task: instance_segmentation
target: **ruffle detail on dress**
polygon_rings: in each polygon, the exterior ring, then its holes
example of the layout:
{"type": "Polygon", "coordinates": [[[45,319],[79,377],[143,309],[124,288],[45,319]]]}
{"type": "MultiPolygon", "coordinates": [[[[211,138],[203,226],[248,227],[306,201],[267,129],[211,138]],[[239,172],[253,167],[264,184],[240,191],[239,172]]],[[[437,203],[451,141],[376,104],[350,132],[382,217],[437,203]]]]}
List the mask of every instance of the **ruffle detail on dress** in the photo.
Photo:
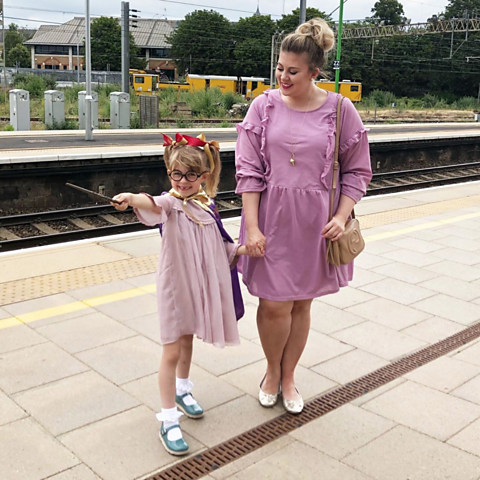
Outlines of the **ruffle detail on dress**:
{"type": "Polygon", "coordinates": [[[262,120],[261,121],[262,128],[261,137],[261,146],[260,151],[263,161],[266,162],[266,128],[269,121],[269,110],[273,105],[272,99],[269,95],[274,91],[270,89],[264,92],[265,97],[266,95],[267,100],[262,120]]]}
{"type": "Polygon", "coordinates": [[[262,134],[262,127],[251,123],[246,122],[242,122],[238,124],[237,123],[236,128],[238,133],[239,133],[241,128],[242,129],[247,131],[251,131],[255,134],[261,136],[262,134]]]}
{"type": "Polygon", "coordinates": [[[336,110],[329,115],[328,120],[327,146],[325,157],[325,165],[323,171],[321,175],[321,180],[325,187],[328,188],[326,181],[326,179],[332,169],[334,153],[335,149],[336,125],[336,110]]]}
{"type": "Polygon", "coordinates": [[[353,145],[359,142],[364,135],[370,130],[366,128],[363,128],[355,133],[351,138],[342,144],[339,148],[340,155],[341,154],[342,154],[349,149],[353,145]]]}

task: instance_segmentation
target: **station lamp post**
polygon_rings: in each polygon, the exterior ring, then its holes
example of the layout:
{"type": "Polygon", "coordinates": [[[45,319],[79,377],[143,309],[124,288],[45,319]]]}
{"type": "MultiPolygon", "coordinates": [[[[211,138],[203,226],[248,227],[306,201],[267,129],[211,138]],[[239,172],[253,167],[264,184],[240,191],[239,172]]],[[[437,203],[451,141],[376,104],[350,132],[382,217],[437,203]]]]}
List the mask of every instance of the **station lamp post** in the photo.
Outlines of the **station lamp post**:
{"type": "Polygon", "coordinates": [[[340,0],[339,13],[338,29],[337,38],[337,52],[336,59],[333,67],[335,71],[335,92],[338,93],[339,91],[340,68],[341,50],[342,29],[343,23],[343,12],[344,0],[340,0]]]}
{"type": "Polygon", "coordinates": [[[92,102],[91,87],[91,59],[90,36],[90,6],[89,4],[90,0],[86,0],[85,29],[85,52],[86,74],[86,86],[85,107],[86,119],[85,130],[85,141],[93,141],[92,122],[92,107],[91,100],[92,102]]]}

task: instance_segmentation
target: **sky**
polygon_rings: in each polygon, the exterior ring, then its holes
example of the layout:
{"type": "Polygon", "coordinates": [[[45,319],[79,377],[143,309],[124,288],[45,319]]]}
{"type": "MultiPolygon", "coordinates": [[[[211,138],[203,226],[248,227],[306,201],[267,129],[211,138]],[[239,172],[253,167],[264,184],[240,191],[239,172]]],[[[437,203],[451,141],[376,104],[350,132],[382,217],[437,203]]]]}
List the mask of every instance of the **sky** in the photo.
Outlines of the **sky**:
{"type": "MultiPolygon", "coordinates": [[[[198,9],[203,9],[211,7],[233,21],[249,16],[257,10],[257,0],[243,0],[239,2],[228,0],[130,0],[130,8],[140,10],[139,15],[143,18],[156,18],[181,19],[188,13],[198,9]]],[[[40,2],[32,0],[4,0],[6,25],[13,22],[26,27],[35,28],[44,23],[63,23],[78,15],[84,15],[85,9],[85,0],[70,0],[67,8],[65,0],[44,0],[40,2]]],[[[433,14],[442,12],[447,4],[448,0],[400,0],[403,5],[406,17],[410,19],[412,23],[424,22],[433,14]]],[[[273,19],[279,19],[283,13],[289,13],[300,5],[300,0],[260,0],[260,10],[262,14],[270,14],[273,19]]],[[[344,6],[344,20],[352,20],[363,19],[371,14],[371,10],[376,0],[347,0],[344,6]]],[[[90,1],[90,11],[92,15],[120,16],[121,0],[103,0],[102,2],[90,1]]],[[[339,0],[307,0],[307,7],[315,7],[329,14],[338,7],[339,0]]],[[[333,19],[338,19],[338,11],[332,15],[333,19]]]]}

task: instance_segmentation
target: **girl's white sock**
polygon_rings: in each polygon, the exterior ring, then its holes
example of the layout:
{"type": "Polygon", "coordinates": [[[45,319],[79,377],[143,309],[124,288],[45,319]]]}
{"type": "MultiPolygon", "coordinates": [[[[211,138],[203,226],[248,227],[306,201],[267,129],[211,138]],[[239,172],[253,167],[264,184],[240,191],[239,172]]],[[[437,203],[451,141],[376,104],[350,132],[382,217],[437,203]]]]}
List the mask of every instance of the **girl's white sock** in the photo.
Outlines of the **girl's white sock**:
{"type": "MultiPolygon", "coordinates": [[[[163,423],[164,428],[167,429],[173,426],[179,426],[179,419],[183,414],[182,412],[178,411],[177,407],[172,407],[174,408],[166,409],[162,408],[161,412],[156,415],[156,418],[163,423]]],[[[167,433],[167,438],[171,441],[175,441],[181,439],[183,436],[180,428],[175,428],[167,433]]]]}
{"type": "MultiPolygon", "coordinates": [[[[186,379],[176,377],[176,394],[180,396],[185,394],[190,393],[193,388],[194,384],[188,378],[184,378],[186,379]]],[[[187,395],[182,399],[186,406],[190,406],[196,404],[197,402],[191,395],[187,395]]]]}

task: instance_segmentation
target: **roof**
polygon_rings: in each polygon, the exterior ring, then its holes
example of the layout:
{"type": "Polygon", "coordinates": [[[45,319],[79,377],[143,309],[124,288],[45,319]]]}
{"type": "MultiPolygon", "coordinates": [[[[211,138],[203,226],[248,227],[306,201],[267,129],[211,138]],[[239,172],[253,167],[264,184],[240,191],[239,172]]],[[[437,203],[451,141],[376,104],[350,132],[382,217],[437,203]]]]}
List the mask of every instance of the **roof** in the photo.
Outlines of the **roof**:
{"type": "MultiPolygon", "coordinates": [[[[24,42],[25,45],[51,45],[74,46],[78,43],[83,43],[85,31],[85,21],[84,17],[76,17],[71,20],[61,25],[41,25],[31,40],[24,42]]],[[[165,38],[172,33],[174,29],[169,21],[158,19],[136,19],[138,28],[130,28],[136,44],[139,48],[160,48],[171,47],[165,38]]]]}

